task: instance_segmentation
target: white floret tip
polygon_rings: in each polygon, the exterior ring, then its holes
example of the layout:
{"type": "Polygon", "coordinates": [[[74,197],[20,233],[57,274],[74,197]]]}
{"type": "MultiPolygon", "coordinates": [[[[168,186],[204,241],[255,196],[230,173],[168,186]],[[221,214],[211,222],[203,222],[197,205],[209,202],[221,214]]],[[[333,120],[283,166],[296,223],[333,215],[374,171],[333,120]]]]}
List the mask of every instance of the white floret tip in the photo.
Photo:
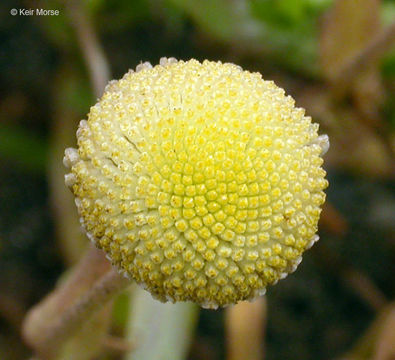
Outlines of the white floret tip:
{"type": "Polygon", "coordinates": [[[79,161],[79,157],[78,152],[76,149],[72,148],[67,148],[65,151],[65,155],[63,159],[63,163],[65,167],[70,168],[78,161],[79,161]]]}

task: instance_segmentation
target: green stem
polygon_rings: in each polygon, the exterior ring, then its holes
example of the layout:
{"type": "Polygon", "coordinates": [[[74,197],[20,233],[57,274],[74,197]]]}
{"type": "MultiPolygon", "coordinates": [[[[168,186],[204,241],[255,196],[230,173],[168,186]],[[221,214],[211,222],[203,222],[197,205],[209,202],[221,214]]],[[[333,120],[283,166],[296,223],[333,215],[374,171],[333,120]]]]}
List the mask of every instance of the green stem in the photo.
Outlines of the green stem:
{"type": "Polygon", "coordinates": [[[144,290],[136,287],[131,298],[131,313],[129,319],[128,330],[128,340],[135,345],[135,349],[125,356],[125,360],[143,360],[162,359],[181,360],[186,359],[197,321],[199,308],[195,304],[187,302],[179,303],[175,304],[169,303],[164,304],[152,298],[150,294],[144,290]]]}

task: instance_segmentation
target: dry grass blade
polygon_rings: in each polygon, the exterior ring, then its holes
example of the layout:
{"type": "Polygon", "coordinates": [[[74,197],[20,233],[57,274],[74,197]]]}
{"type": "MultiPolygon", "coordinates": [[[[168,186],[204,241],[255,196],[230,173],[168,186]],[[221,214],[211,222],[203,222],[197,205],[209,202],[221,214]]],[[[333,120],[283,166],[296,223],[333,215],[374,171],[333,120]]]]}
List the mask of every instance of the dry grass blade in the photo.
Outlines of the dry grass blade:
{"type": "Polygon", "coordinates": [[[71,23],[75,29],[80,46],[82,52],[89,71],[94,92],[97,97],[101,96],[105,86],[108,82],[110,78],[109,66],[106,58],[90,19],[85,11],[83,2],[73,0],[66,3],[68,7],[70,16],[72,20],[71,23]]]}

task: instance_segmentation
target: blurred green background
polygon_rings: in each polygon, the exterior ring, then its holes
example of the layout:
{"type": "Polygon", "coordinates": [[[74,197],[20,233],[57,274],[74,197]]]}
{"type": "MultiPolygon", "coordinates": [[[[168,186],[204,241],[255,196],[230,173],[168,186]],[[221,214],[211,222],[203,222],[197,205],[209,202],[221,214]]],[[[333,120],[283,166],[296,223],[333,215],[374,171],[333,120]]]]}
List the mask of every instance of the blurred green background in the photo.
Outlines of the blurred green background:
{"type": "MultiPolygon", "coordinates": [[[[395,2],[388,0],[155,0],[18,1],[2,0],[0,7],[0,360],[26,359],[30,352],[21,339],[20,328],[25,312],[51,290],[59,276],[82,255],[87,242],[80,230],[72,198],[63,183],[64,171],[62,161],[64,148],[75,145],[75,133],[79,120],[84,118],[100,93],[100,85],[107,77],[118,78],[142,61],[157,63],[162,56],[216,60],[235,62],[247,70],[262,72],[264,79],[272,79],[294,97],[320,125],[320,132],[330,135],[331,148],[325,159],[330,185],[320,227],[321,240],[306,255],[297,272],[268,290],[264,346],[265,359],[394,359],[395,329],[394,303],[395,289],[395,193],[394,189],[395,109],[395,2]],[[13,9],[59,9],[59,16],[12,16],[9,11],[13,9]]],[[[225,358],[227,352],[224,325],[225,311],[201,310],[187,360],[215,360],[225,358]]],[[[112,334],[121,334],[126,311],[120,299],[117,305],[117,316],[111,328],[112,334]]],[[[121,353],[107,346],[96,359],[122,359],[121,353]]]]}

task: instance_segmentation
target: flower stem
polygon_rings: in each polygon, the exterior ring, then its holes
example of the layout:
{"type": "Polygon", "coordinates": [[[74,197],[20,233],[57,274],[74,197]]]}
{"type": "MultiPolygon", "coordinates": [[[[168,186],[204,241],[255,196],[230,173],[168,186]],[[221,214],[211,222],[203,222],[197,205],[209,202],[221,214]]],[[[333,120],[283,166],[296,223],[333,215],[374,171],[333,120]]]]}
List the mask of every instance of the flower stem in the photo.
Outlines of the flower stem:
{"type": "Polygon", "coordinates": [[[260,360],[264,359],[264,340],[267,311],[266,297],[262,296],[251,302],[244,301],[232,306],[228,307],[225,312],[225,323],[227,360],[236,360],[240,359],[251,360],[260,360]]]}
{"type": "Polygon", "coordinates": [[[124,360],[144,360],[161,359],[182,360],[186,359],[192,342],[198,320],[199,310],[198,306],[192,302],[162,303],[152,298],[151,294],[137,286],[132,291],[132,295],[130,299],[130,313],[126,330],[129,342],[136,345],[133,349],[125,354],[124,360]]]}
{"type": "Polygon", "coordinates": [[[52,326],[51,326],[47,335],[43,340],[45,344],[51,347],[55,346],[70,336],[88,319],[98,310],[128,285],[130,284],[130,281],[122,276],[116,270],[112,269],[99,280],[87,294],[82,297],[73,305],[63,313],[60,316],[52,326]]]}
{"type": "Polygon", "coordinates": [[[74,270],[68,280],[28,313],[23,328],[23,334],[26,341],[42,359],[53,359],[58,350],[84,322],[120,291],[131,282],[111,268],[109,263],[102,252],[92,247],[74,270]]]}

